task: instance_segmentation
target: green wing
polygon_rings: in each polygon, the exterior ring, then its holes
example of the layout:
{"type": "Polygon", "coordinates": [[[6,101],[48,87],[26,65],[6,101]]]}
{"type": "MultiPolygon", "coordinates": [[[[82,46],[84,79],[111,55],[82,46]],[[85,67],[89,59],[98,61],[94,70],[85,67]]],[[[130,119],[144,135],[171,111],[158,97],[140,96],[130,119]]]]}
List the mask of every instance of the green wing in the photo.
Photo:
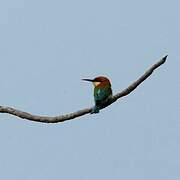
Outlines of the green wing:
{"type": "Polygon", "coordinates": [[[112,93],[112,91],[110,87],[105,87],[107,88],[95,88],[94,91],[94,96],[95,102],[102,101],[109,97],[112,93]]]}

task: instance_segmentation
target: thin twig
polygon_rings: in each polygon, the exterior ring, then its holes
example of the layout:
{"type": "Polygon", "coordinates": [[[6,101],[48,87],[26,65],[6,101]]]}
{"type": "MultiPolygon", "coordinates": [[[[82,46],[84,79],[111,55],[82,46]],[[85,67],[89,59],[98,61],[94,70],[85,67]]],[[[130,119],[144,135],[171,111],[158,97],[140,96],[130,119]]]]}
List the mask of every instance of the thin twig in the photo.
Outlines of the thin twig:
{"type": "MultiPolygon", "coordinates": [[[[20,118],[25,119],[32,121],[46,123],[54,123],[63,122],[69,120],[71,120],[89,113],[92,111],[92,108],[88,108],[71,113],[68,114],[51,117],[45,116],[33,115],[29,113],[18,110],[10,107],[0,106],[0,113],[7,113],[16,116],[20,118]]],[[[129,94],[139,85],[151,75],[155,69],[156,69],[163,64],[164,64],[167,58],[167,56],[165,56],[155,64],[148,69],[141,77],[134,82],[128,87],[127,88],[111,97],[108,101],[103,104],[101,108],[104,108],[110,105],[116,101],[117,100],[129,94]]]]}

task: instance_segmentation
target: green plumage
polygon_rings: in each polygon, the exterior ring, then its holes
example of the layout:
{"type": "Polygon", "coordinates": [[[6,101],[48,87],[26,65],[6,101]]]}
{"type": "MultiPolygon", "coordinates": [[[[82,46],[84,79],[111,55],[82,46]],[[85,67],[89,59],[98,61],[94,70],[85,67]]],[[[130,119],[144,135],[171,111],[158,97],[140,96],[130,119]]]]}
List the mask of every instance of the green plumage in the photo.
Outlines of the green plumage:
{"type": "Polygon", "coordinates": [[[107,100],[112,94],[112,92],[110,80],[106,77],[103,76],[99,76],[93,79],[82,79],[86,81],[92,82],[95,88],[94,89],[94,96],[95,106],[93,108],[91,113],[99,113],[99,112],[102,107],[103,102],[107,100]]]}
{"type": "Polygon", "coordinates": [[[112,95],[112,90],[110,86],[107,86],[103,87],[95,87],[94,90],[94,95],[95,105],[93,109],[92,113],[98,113],[100,109],[100,106],[102,103],[103,102],[111,95],[112,95]]]}
{"type": "Polygon", "coordinates": [[[106,87],[101,88],[97,87],[94,88],[94,99],[96,104],[98,104],[105,100],[106,99],[111,95],[112,95],[112,92],[111,87],[106,86],[106,87]]]}

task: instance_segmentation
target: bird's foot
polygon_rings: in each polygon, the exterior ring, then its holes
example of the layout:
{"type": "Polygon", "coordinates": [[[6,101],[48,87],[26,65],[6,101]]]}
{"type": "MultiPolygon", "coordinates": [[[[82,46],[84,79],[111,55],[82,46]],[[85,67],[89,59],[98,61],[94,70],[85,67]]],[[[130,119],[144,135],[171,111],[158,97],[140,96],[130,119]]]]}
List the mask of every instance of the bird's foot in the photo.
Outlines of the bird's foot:
{"type": "Polygon", "coordinates": [[[100,107],[94,106],[91,112],[91,114],[98,113],[99,113],[100,109],[98,108],[100,107]]]}

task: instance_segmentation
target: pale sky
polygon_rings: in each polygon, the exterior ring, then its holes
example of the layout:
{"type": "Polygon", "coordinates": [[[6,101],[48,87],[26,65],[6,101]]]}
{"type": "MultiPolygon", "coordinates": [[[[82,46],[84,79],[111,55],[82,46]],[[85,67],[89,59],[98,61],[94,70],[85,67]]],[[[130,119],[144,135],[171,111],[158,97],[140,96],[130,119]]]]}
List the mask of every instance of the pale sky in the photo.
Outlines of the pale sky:
{"type": "Polygon", "coordinates": [[[91,84],[81,81],[82,78],[93,78],[99,75],[105,75],[111,79],[113,91],[115,93],[122,90],[144,73],[146,69],[165,55],[169,55],[166,63],[162,66],[147,80],[130,95],[122,99],[95,115],[86,115],[75,120],[56,124],[45,124],[28,121],[6,114],[0,114],[0,179],[5,180],[57,180],[110,180],[180,180],[180,174],[180,82],[179,73],[180,61],[179,57],[180,43],[180,13],[179,9],[180,4],[179,0],[153,0],[149,1],[139,0],[134,1],[96,0],[87,1],[79,0],[69,0],[65,1],[57,0],[48,1],[44,0],[5,0],[0,0],[0,66],[1,88],[0,93],[1,105],[12,107],[35,114],[53,116],[76,111],[93,105],[93,88],[91,84]]]}

